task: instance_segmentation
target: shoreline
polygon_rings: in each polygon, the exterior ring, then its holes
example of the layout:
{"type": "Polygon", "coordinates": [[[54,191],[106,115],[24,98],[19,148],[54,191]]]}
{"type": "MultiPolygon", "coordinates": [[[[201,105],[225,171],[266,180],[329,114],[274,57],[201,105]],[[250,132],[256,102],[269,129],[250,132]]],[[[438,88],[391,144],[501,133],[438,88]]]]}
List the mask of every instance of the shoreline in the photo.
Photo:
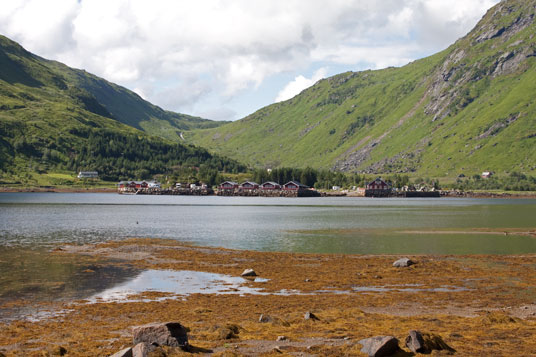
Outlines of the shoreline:
{"type": "MultiPolygon", "coordinates": [[[[533,355],[536,350],[536,341],[532,338],[536,332],[536,273],[536,254],[498,256],[488,255],[413,255],[408,257],[418,263],[406,268],[394,268],[393,263],[401,255],[355,255],[243,251],[222,248],[200,247],[169,240],[140,238],[92,245],[62,245],[48,254],[59,259],[86,259],[92,262],[91,269],[81,266],[90,277],[111,264],[131,267],[145,271],[206,272],[239,278],[244,269],[253,268],[264,281],[243,280],[242,285],[249,289],[260,289],[264,294],[237,293],[230,284],[223,293],[196,293],[185,295],[150,290],[134,295],[135,301],[122,303],[107,301],[89,304],[86,299],[74,303],[56,302],[49,308],[64,310],[63,314],[37,321],[18,320],[0,324],[0,352],[8,356],[49,351],[58,346],[64,347],[69,354],[85,356],[110,355],[132,343],[131,327],[153,322],[177,321],[188,327],[191,346],[220,355],[276,355],[275,346],[286,353],[308,355],[361,355],[359,340],[377,335],[392,335],[403,341],[409,330],[414,329],[439,335],[462,356],[485,355],[509,355],[513,351],[522,355],[533,355]],[[222,333],[230,325],[237,326],[238,333],[229,335],[222,333]],[[316,321],[303,319],[308,310],[320,318],[316,321]],[[270,318],[268,322],[258,322],[261,314],[270,318]],[[276,341],[278,336],[286,336],[286,340],[276,341]]],[[[167,351],[177,356],[183,352],[167,351]]]]}
{"type": "MultiPolygon", "coordinates": [[[[14,193],[18,192],[23,193],[47,192],[54,193],[114,193],[119,194],[116,188],[105,187],[91,188],[83,188],[51,187],[27,187],[23,188],[7,187],[0,187],[0,193],[14,193]]],[[[441,195],[440,198],[480,198],[484,199],[488,198],[507,199],[536,199],[536,192],[519,193],[501,192],[484,192],[462,191],[441,191],[441,195]]],[[[364,197],[364,196],[353,194],[351,191],[343,195],[339,192],[328,192],[318,191],[323,193],[321,197],[364,197]]],[[[413,198],[411,197],[397,197],[393,196],[388,198],[413,198]]],[[[215,194],[205,196],[217,196],[215,194]]],[[[254,196],[258,198],[263,196],[254,196]]],[[[242,197],[249,197],[247,196],[239,196],[242,197]]],[[[368,197],[378,199],[375,197],[368,197]]]]}

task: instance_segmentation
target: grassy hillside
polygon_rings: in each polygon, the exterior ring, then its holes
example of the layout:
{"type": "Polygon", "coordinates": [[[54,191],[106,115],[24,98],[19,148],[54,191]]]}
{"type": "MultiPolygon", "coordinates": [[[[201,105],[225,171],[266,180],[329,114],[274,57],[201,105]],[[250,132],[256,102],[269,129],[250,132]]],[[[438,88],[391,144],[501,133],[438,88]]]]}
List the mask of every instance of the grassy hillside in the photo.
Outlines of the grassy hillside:
{"type": "Polygon", "coordinates": [[[154,174],[166,172],[173,166],[182,165],[197,166],[204,165],[216,169],[243,170],[242,166],[232,160],[209,154],[206,150],[149,135],[138,129],[149,125],[155,134],[160,130],[167,133],[160,136],[174,138],[169,133],[185,129],[213,125],[209,121],[167,112],[146,102],[130,91],[82,71],[74,70],[56,62],[47,61],[28,52],[14,42],[0,35],[0,181],[27,184],[39,182],[39,177],[52,172],[73,173],[79,170],[97,170],[106,178],[112,180],[123,178],[147,178],[154,174]]]}
{"type": "Polygon", "coordinates": [[[268,106],[241,120],[217,128],[198,130],[187,134],[186,139],[220,153],[260,167],[290,166],[324,168],[359,172],[412,173],[439,177],[478,173],[484,170],[534,173],[536,166],[536,106],[534,99],[536,92],[536,26],[534,22],[536,0],[524,1],[504,1],[491,9],[470,33],[442,52],[398,68],[388,68],[383,70],[345,73],[320,81],[290,100],[268,106]]]}

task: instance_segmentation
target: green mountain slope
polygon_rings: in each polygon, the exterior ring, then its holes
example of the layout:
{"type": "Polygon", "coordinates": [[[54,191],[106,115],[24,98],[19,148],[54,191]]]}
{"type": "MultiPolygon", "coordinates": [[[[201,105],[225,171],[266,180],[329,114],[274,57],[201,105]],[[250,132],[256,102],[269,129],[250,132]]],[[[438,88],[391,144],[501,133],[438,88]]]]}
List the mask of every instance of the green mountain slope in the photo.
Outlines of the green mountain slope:
{"type": "Polygon", "coordinates": [[[187,134],[187,140],[228,156],[262,167],[290,166],[324,168],[371,173],[384,172],[413,172],[435,176],[455,176],[461,173],[472,174],[485,170],[534,172],[536,165],[536,52],[535,23],[536,1],[506,0],[492,8],[472,31],[447,49],[435,55],[411,63],[401,68],[388,68],[383,70],[345,73],[320,81],[290,100],[268,106],[241,120],[216,128],[195,131],[187,134]]]}
{"type": "Polygon", "coordinates": [[[144,101],[137,95],[121,87],[82,71],[72,69],[59,63],[43,59],[28,52],[14,42],[0,35],[0,177],[17,180],[38,172],[58,171],[97,170],[107,179],[132,178],[147,178],[156,173],[166,172],[174,165],[206,166],[211,168],[235,170],[244,168],[232,160],[209,154],[206,150],[164,139],[176,139],[180,130],[213,125],[210,121],[165,111],[144,101]],[[154,133],[165,132],[164,138],[148,135],[139,128],[154,133]]]}

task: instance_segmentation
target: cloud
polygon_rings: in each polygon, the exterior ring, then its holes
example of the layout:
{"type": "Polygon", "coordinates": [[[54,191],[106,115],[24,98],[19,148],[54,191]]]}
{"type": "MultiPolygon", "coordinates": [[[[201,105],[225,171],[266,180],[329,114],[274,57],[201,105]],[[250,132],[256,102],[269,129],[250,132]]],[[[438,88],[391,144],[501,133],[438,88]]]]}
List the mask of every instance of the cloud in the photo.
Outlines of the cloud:
{"type": "Polygon", "coordinates": [[[326,77],[327,73],[327,68],[320,68],[313,74],[311,78],[306,78],[301,75],[297,76],[294,80],[288,83],[278,94],[275,100],[275,102],[285,101],[291,98],[300,93],[300,92],[314,84],[321,79],[326,77]]]}
{"type": "Polygon", "coordinates": [[[299,82],[307,83],[307,78],[297,76],[306,69],[343,65],[349,70],[401,65],[444,48],[468,31],[497,0],[381,0],[334,0],[327,3],[322,0],[277,0],[265,1],[235,0],[231,2],[208,1],[142,0],[10,0],[0,6],[0,32],[17,41],[32,52],[99,75],[130,88],[139,88],[149,101],[175,111],[193,110],[194,114],[223,108],[231,101],[243,109],[234,109],[241,116],[248,106],[246,93],[255,90],[269,103],[281,88],[268,88],[271,92],[262,92],[267,79],[290,73],[296,74],[296,79],[287,85],[299,88],[299,82]],[[192,88],[192,95],[188,95],[188,85],[193,83],[201,87],[192,88]]]}

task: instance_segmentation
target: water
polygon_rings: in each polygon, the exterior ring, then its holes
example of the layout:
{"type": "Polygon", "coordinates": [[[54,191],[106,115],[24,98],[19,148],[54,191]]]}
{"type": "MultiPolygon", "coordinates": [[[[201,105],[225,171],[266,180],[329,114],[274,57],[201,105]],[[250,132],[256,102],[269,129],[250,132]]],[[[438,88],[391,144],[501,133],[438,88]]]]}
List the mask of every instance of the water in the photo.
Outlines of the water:
{"type": "MultiPolygon", "coordinates": [[[[198,272],[143,271],[127,265],[101,261],[88,257],[68,257],[48,254],[50,249],[64,243],[94,243],[136,237],[152,237],[173,239],[198,245],[267,251],[375,254],[512,254],[536,252],[536,237],[531,235],[501,234],[502,230],[530,231],[536,228],[536,200],[451,199],[285,198],[163,196],[143,196],[110,194],[30,193],[1,193],[0,198],[0,321],[29,315],[39,317],[43,311],[36,311],[31,304],[56,300],[92,299],[98,301],[114,299],[128,300],[128,295],[150,290],[181,294],[200,292],[231,293],[263,293],[262,286],[242,284],[242,278],[198,272]],[[493,230],[492,234],[480,232],[483,228],[493,230]],[[12,304],[27,300],[28,304],[12,304]]],[[[354,287],[351,291],[325,291],[329,293],[381,292],[394,287],[354,287]]],[[[299,294],[299,291],[280,291],[279,294],[299,294]]]]}
{"type": "Polygon", "coordinates": [[[146,196],[107,194],[33,193],[2,193],[0,197],[0,246],[50,247],[58,243],[92,243],[134,237],[150,237],[174,239],[199,245],[266,251],[375,254],[389,253],[398,254],[508,254],[536,252],[536,238],[529,235],[509,235],[474,233],[472,229],[516,229],[527,230],[536,228],[536,200],[468,199],[423,199],[317,198],[266,198],[244,197],[146,196]],[[439,234],[430,230],[440,230],[448,232],[439,234]]]}

